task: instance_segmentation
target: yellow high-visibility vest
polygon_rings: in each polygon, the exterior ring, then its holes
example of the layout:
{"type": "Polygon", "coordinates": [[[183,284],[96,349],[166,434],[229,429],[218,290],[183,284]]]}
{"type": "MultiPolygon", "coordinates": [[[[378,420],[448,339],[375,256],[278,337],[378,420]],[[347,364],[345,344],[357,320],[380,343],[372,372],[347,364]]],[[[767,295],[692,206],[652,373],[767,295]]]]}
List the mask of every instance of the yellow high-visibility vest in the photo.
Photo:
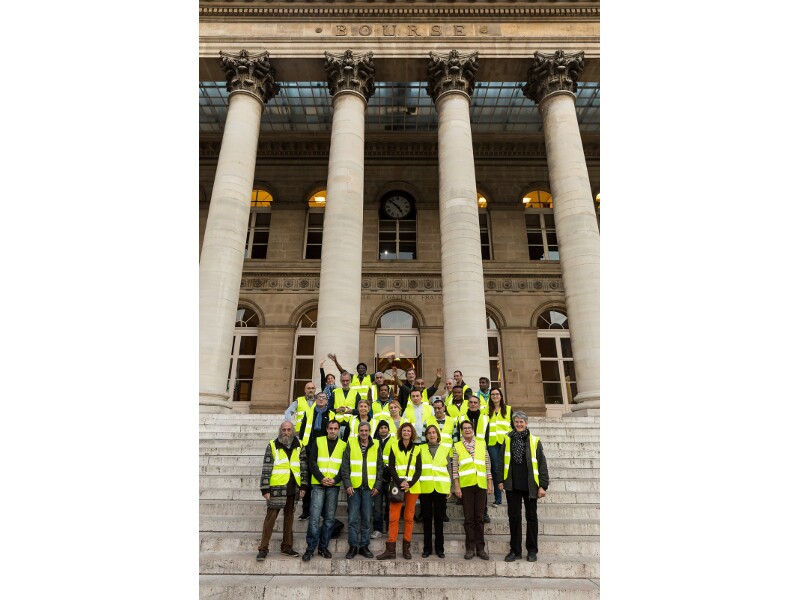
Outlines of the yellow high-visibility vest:
{"type": "Polygon", "coordinates": [[[486,455],[486,446],[484,441],[475,438],[474,459],[464,445],[464,441],[460,441],[455,444],[454,449],[458,456],[459,462],[459,484],[461,488],[477,484],[480,489],[487,489],[487,483],[485,459],[486,455]]]}
{"type": "MultiPolygon", "coordinates": [[[[474,438],[485,441],[486,428],[489,424],[489,417],[485,414],[480,413],[474,432],[474,438]]],[[[456,419],[456,426],[459,427],[462,422],[469,420],[465,413],[456,419]]]]}
{"type": "Polygon", "coordinates": [[[372,402],[373,419],[377,421],[384,420],[389,421],[390,417],[389,406],[390,401],[387,401],[383,406],[378,399],[377,401],[372,402]]]}
{"type": "Polygon", "coordinates": [[[438,423],[435,416],[430,417],[425,424],[426,430],[429,425],[435,425],[439,431],[441,437],[440,444],[452,447],[453,443],[453,434],[455,427],[455,420],[453,417],[446,415],[442,427],[438,423]]]}
{"type": "MultiPolygon", "coordinates": [[[[403,417],[408,420],[409,423],[415,424],[415,411],[413,402],[409,401],[403,414],[403,417]]],[[[422,422],[425,423],[427,419],[433,416],[433,412],[431,406],[428,404],[421,403],[420,405],[422,408],[422,422]]]]}
{"type": "MultiPolygon", "coordinates": [[[[400,449],[399,442],[396,441],[392,448],[395,458],[395,469],[399,478],[404,478],[410,482],[414,475],[416,470],[416,458],[419,453],[419,447],[412,444],[411,450],[407,452],[400,449]],[[409,453],[412,457],[409,466],[409,453]]],[[[420,483],[419,480],[408,490],[408,493],[416,494],[420,494],[420,483]]]]}
{"type": "MultiPolygon", "coordinates": [[[[356,403],[359,398],[358,392],[352,387],[350,387],[346,395],[341,387],[334,389],[334,411],[343,406],[353,409],[355,412],[356,403]]],[[[336,420],[340,422],[340,424],[350,419],[354,415],[348,414],[336,414],[336,420]]]]}
{"type": "MultiPolygon", "coordinates": [[[[349,439],[350,451],[350,476],[351,484],[354,489],[358,489],[362,485],[363,457],[359,440],[357,439],[349,439]]],[[[374,442],[367,450],[366,456],[367,462],[368,487],[371,489],[375,487],[377,467],[378,443],[374,442]]]]}
{"type": "MultiPolygon", "coordinates": [[[[328,449],[327,436],[321,436],[317,438],[317,464],[324,477],[334,478],[338,474],[341,468],[343,454],[346,447],[346,443],[338,439],[332,455],[328,455],[328,449]]],[[[312,484],[320,484],[316,477],[312,475],[312,484]]]]}
{"type": "Polygon", "coordinates": [[[367,399],[368,391],[372,386],[372,382],[370,374],[365,374],[363,380],[359,382],[358,375],[354,374],[351,378],[351,383],[350,390],[354,389],[361,397],[361,399],[367,399]]]}
{"type": "MultiPolygon", "coordinates": [[[[531,454],[531,465],[534,481],[537,487],[539,486],[539,482],[538,461],[536,455],[536,451],[540,438],[529,432],[530,437],[529,439],[531,454]]],[[[504,459],[504,481],[508,478],[509,467],[511,457],[509,436],[504,435],[499,437],[501,443],[505,444],[504,459]]]]}
{"type": "Polygon", "coordinates": [[[440,444],[436,452],[435,456],[431,456],[430,450],[427,444],[419,446],[422,459],[422,473],[420,480],[421,494],[426,494],[435,491],[446,495],[450,493],[450,486],[451,482],[447,467],[447,463],[451,455],[452,448],[440,444]]]}
{"type": "Polygon", "coordinates": [[[269,481],[271,487],[288,485],[290,475],[294,475],[297,484],[300,485],[301,481],[300,470],[300,447],[295,447],[291,453],[291,457],[288,457],[284,449],[280,454],[273,439],[270,444],[273,460],[273,467],[269,481]]]}
{"type": "Polygon", "coordinates": [[[510,406],[506,406],[506,411],[504,415],[491,409],[489,413],[489,434],[488,445],[493,446],[501,443],[499,440],[499,436],[507,435],[512,430],[511,419],[512,410],[510,406]]]}
{"type": "MultiPolygon", "coordinates": [[[[306,424],[303,436],[300,440],[302,446],[307,446],[310,440],[314,417],[314,404],[311,404],[305,414],[305,418],[306,424]]],[[[335,420],[335,413],[332,411],[328,411],[328,421],[335,420]]]]}
{"type": "Polygon", "coordinates": [[[309,406],[313,407],[315,403],[314,403],[313,398],[310,404],[304,396],[300,396],[296,398],[297,406],[296,414],[297,416],[295,424],[295,429],[298,433],[301,427],[302,415],[308,410],[309,406]]]}

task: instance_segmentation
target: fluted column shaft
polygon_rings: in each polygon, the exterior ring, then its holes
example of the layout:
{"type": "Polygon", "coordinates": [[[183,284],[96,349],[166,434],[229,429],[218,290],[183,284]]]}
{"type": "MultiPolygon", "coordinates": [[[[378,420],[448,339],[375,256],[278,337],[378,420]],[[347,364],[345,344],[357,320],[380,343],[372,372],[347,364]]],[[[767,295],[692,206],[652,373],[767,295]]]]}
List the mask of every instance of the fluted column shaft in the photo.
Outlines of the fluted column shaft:
{"type": "Polygon", "coordinates": [[[320,274],[320,284],[315,352],[316,365],[330,352],[336,353],[339,363],[351,368],[360,361],[359,352],[363,222],[365,115],[368,100],[373,91],[371,53],[360,56],[347,51],[342,55],[326,54],[326,69],[328,73],[330,91],[333,97],[333,110],[320,274]]]}
{"type": "Polygon", "coordinates": [[[578,391],[571,411],[576,414],[596,414],[600,406],[600,254],[599,231],[575,108],[576,79],[583,65],[583,54],[572,55],[556,52],[555,56],[536,53],[526,93],[538,103],[543,120],[549,176],[570,333],[578,391]]]}
{"type": "Polygon", "coordinates": [[[234,59],[223,56],[223,67],[229,69],[229,105],[210,204],[201,254],[199,276],[199,401],[201,412],[225,412],[232,407],[228,399],[232,391],[227,389],[231,345],[239,296],[261,117],[265,101],[277,92],[278,88],[274,81],[264,86],[264,68],[272,75],[265,53],[251,58],[245,51],[234,59]],[[235,82],[246,77],[249,83],[235,82]]]}
{"type": "Polygon", "coordinates": [[[428,92],[434,99],[438,117],[439,205],[441,235],[441,264],[445,363],[448,374],[457,369],[462,371],[465,381],[477,390],[478,378],[490,376],[483,274],[474,161],[469,108],[477,62],[477,52],[462,59],[454,50],[449,56],[430,54],[428,92]]]}

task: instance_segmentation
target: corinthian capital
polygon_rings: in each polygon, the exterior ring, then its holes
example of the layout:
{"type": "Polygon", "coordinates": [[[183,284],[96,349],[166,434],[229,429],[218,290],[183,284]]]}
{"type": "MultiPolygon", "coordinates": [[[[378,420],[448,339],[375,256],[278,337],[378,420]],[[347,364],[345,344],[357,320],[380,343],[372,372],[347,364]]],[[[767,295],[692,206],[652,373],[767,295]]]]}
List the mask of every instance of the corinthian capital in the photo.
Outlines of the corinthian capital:
{"type": "Polygon", "coordinates": [[[269,64],[269,53],[265,52],[251,56],[247,50],[242,50],[237,54],[231,54],[220,51],[221,66],[225,72],[228,93],[241,92],[250,93],[265,103],[274,97],[280,90],[280,86],[275,80],[275,69],[269,64]]]}
{"type": "Polygon", "coordinates": [[[478,52],[473,52],[462,58],[457,50],[451,50],[448,55],[430,52],[430,59],[428,65],[428,82],[426,91],[435,103],[441,94],[450,91],[460,91],[471,97],[473,91],[478,65],[478,52]]]}
{"type": "Polygon", "coordinates": [[[325,62],[324,67],[327,74],[329,91],[332,96],[341,91],[348,90],[358,93],[364,97],[367,103],[374,92],[374,75],[375,69],[372,59],[374,53],[370,52],[359,55],[348,49],[342,54],[334,54],[325,52],[325,62]]]}
{"type": "Polygon", "coordinates": [[[577,89],[577,80],[584,67],[584,53],[567,54],[562,50],[557,50],[553,55],[534,52],[533,63],[528,72],[528,82],[522,89],[525,96],[537,103],[541,103],[544,98],[555,92],[565,91],[574,94],[577,89]]]}

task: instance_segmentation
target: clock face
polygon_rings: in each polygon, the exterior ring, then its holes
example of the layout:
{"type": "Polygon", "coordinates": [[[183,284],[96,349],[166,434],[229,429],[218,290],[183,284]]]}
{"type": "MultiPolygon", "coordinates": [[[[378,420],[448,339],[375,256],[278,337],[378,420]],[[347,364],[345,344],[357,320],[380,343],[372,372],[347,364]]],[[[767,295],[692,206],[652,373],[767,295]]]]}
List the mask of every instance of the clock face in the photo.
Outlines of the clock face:
{"type": "Polygon", "coordinates": [[[408,215],[411,211],[411,202],[405,197],[397,195],[390,197],[383,202],[383,211],[389,216],[396,219],[402,218],[408,215]]]}

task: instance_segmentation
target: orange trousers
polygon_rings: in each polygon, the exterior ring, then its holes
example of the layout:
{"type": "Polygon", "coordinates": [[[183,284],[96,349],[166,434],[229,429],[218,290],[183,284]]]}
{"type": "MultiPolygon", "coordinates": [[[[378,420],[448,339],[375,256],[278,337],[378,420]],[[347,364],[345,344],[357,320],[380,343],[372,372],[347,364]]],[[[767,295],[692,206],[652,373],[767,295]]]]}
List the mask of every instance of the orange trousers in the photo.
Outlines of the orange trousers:
{"type": "Polygon", "coordinates": [[[389,513],[388,542],[396,543],[398,537],[400,516],[401,511],[404,506],[404,540],[408,542],[412,542],[412,537],[414,522],[415,505],[419,494],[414,494],[406,492],[404,503],[394,502],[390,502],[389,513]]]}

